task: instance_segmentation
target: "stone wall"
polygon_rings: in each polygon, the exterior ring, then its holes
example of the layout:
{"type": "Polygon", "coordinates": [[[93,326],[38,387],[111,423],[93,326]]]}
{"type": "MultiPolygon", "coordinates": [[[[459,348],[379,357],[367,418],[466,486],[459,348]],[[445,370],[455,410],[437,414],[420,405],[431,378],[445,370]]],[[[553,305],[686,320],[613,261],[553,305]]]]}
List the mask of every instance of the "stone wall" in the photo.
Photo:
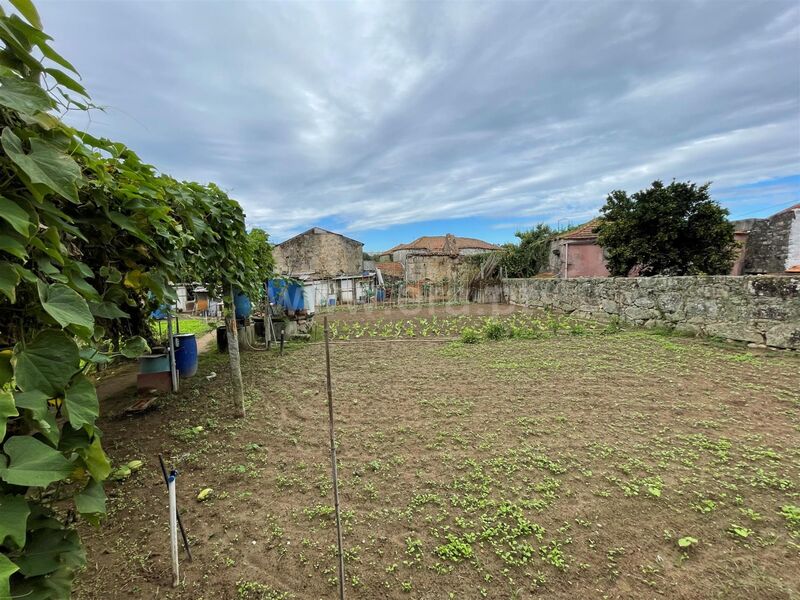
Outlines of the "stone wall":
{"type": "Polygon", "coordinates": [[[274,247],[273,254],[278,272],[284,274],[315,273],[322,276],[352,275],[361,273],[363,266],[363,244],[337,234],[318,229],[309,231],[274,247]]]}
{"type": "Polygon", "coordinates": [[[428,281],[437,283],[447,280],[453,282],[458,280],[462,263],[461,259],[458,256],[452,257],[448,255],[436,254],[412,254],[407,256],[405,266],[406,280],[411,283],[428,281]]]}
{"type": "Polygon", "coordinates": [[[800,349],[800,277],[772,276],[687,276],[683,277],[545,279],[503,279],[504,293],[510,303],[547,308],[583,316],[603,319],[616,315],[624,321],[638,325],[672,327],[681,332],[714,336],[783,348],[800,349]]]}
{"type": "Polygon", "coordinates": [[[746,243],[744,256],[743,273],[748,274],[782,273],[800,262],[800,208],[791,207],[766,219],[757,219],[753,220],[746,243]]]}

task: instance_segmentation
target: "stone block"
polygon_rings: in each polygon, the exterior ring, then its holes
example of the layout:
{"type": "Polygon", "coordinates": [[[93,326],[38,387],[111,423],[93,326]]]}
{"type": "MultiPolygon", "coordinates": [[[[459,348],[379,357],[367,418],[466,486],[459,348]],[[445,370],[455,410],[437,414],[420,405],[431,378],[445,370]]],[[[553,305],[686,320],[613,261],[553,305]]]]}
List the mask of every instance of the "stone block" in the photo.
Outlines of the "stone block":
{"type": "Polygon", "coordinates": [[[768,346],[783,348],[800,349],[800,321],[793,323],[787,323],[775,325],[766,331],[766,342],[768,346]]]}
{"type": "Polygon", "coordinates": [[[697,336],[702,334],[703,332],[699,326],[687,323],[679,323],[674,326],[674,332],[685,335],[692,335],[697,336]]]}
{"type": "Polygon", "coordinates": [[[631,321],[636,322],[640,321],[643,322],[657,316],[656,312],[652,310],[644,309],[634,306],[630,306],[624,309],[623,314],[625,318],[631,321]]]}
{"type": "Polygon", "coordinates": [[[747,323],[735,323],[724,322],[722,323],[713,323],[707,324],[704,328],[705,333],[708,335],[742,341],[757,343],[764,343],[764,337],[762,332],[747,323]]]}

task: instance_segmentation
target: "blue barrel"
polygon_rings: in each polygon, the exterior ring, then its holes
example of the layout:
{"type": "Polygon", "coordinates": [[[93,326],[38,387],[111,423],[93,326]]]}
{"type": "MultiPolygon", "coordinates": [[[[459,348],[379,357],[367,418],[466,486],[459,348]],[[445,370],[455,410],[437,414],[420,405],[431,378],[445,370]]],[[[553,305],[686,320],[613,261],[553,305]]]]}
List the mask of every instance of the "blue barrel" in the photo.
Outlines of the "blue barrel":
{"type": "Polygon", "coordinates": [[[239,291],[234,295],[234,305],[237,319],[243,319],[250,316],[252,309],[252,305],[250,300],[243,292],[239,291]]]}
{"type": "Polygon", "coordinates": [[[385,299],[385,290],[382,288],[378,288],[376,292],[376,300],[379,302],[383,302],[385,299]]]}
{"type": "Polygon", "coordinates": [[[195,334],[188,333],[186,334],[180,334],[173,336],[175,347],[175,359],[176,367],[181,378],[187,378],[196,374],[198,366],[198,354],[197,343],[195,334]]]}

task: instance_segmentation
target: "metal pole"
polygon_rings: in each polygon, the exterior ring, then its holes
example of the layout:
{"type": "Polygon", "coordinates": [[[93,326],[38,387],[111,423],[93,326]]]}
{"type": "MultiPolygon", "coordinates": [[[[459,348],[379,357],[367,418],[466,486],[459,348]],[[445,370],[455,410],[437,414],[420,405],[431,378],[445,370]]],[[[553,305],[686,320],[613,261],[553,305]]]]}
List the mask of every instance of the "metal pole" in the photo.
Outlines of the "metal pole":
{"type": "Polygon", "coordinates": [[[272,318],[269,313],[269,283],[265,283],[264,286],[264,341],[269,351],[269,328],[272,327],[272,318]]]}
{"type": "Polygon", "coordinates": [[[338,478],[335,439],[334,416],[329,343],[329,329],[327,315],[323,319],[324,325],[327,383],[328,408],[329,416],[329,431],[332,473],[338,548],[339,560],[338,568],[339,580],[339,596],[340,600],[344,600],[345,596],[344,591],[344,560],[339,501],[338,486],[338,478]]]}
{"type": "Polygon", "coordinates": [[[167,316],[167,330],[168,354],[170,365],[170,369],[172,384],[172,392],[174,393],[178,391],[178,375],[176,367],[174,341],[172,330],[172,317],[171,312],[168,311],[167,316]]]}
{"type": "Polygon", "coordinates": [[[174,469],[170,474],[168,479],[169,499],[169,515],[170,537],[172,563],[173,579],[172,583],[173,587],[178,587],[180,579],[179,574],[177,527],[177,506],[175,481],[177,473],[174,469]]]}
{"type": "MultiPolygon", "coordinates": [[[[176,516],[178,527],[181,533],[184,547],[189,561],[193,561],[191,553],[188,537],[183,526],[180,514],[176,507],[176,516]]],[[[163,458],[159,453],[158,457],[161,468],[164,481],[166,486],[169,488],[169,478],[163,458]]]]}

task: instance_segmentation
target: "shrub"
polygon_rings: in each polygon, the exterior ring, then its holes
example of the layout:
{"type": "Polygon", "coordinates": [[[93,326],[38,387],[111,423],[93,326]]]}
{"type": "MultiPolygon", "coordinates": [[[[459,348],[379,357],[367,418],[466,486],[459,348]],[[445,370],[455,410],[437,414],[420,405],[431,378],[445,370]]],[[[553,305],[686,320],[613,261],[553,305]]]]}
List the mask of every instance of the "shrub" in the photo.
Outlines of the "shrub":
{"type": "Polygon", "coordinates": [[[589,332],[584,325],[577,323],[570,325],[570,333],[573,335],[583,335],[589,332]]]}
{"type": "Polygon", "coordinates": [[[511,326],[509,333],[510,337],[521,339],[536,339],[542,337],[543,332],[533,326],[528,327],[520,326],[511,326]]]}
{"type": "Polygon", "coordinates": [[[480,336],[479,332],[475,329],[471,327],[466,327],[462,329],[460,337],[462,342],[466,344],[474,344],[480,342],[480,336]]]}
{"type": "Polygon", "coordinates": [[[603,331],[603,333],[608,334],[613,334],[617,333],[622,330],[622,322],[621,318],[617,315],[612,315],[606,327],[603,331]]]}
{"type": "Polygon", "coordinates": [[[508,333],[504,324],[498,320],[494,319],[488,319],[484,325],[483,330],[483,334],[487,339],[496,341],[504,338],[508,336],[508,333]]]}

